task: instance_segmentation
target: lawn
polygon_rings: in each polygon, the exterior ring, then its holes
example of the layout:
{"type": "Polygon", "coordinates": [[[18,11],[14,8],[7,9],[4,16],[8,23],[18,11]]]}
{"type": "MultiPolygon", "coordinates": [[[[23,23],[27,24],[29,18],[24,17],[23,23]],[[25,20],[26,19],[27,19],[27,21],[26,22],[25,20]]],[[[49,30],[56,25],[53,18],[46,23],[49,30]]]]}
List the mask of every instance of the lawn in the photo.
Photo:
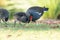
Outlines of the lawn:
{"type": "Polygon", "coordinates": [[[15,27],[13,27],[13,23],[8,23],[8,27],[4,27],[4,23],[1,23],[0,26],[0,40],[60,40],[60,24],[53,24],[39,23],[40,24],[31,23],[24,25],[20,25],[17,23],[15,27]],[[57,26],[58,26],[58,27],[57,28],[57,26]]]}

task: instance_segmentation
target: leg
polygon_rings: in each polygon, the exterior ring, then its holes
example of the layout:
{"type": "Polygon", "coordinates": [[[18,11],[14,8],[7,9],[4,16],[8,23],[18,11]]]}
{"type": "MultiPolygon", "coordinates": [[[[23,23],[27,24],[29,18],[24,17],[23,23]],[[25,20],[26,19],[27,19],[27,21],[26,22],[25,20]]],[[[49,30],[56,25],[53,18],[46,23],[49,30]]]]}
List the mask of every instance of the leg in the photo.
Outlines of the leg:
{"type": "Polygon", "coordinates": [[[25,23],[23,23],[19,21],[19,25],[21,26],[25,26],[25,23]]]}
{"type": "Polygon", "coordinates": [[[4,21],[5,27],[7,27],[7,24],[5,20],[3,19],[2,18],[3,23],[4,21]]]}
{"type": "Polygon", "coordinates": [[[27,24],[29,23],[25,23],[19,22],[19,26],[23,27],[27,27],[28,25],[27,24]]]}
{"type": "Polygon", "coordinates": [[[20,21],[19,20],[19,24],[22,25],[20,21]]]}
{"type": "Polygon", "coordinates": [[[1,22],[1,17],[0,19],[0,24],[1,22]]]}
{"type": "Polygon", "coordinates": [[[2,27],[1,19],[0,17],[0,24],[2,27]]]}
{"type": "Polygon", "coordinates": [[[16,19],[14,22],[14,28],[16,25],[16,19]]]}

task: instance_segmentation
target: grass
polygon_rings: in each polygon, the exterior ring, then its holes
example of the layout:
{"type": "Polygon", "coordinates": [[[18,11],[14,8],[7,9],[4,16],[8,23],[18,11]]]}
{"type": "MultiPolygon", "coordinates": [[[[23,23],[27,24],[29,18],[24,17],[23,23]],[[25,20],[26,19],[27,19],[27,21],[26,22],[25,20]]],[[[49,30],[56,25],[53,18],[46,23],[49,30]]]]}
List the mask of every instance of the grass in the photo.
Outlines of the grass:
{"type": "Polygon", "coordinates": [[[22,25],[16,24],[16,27],[12,27],[14,26],[13,23],[8,23],[8,27],[4,27],[4,23],[1,23],[0,26],[0,40],[60,40],[60,23],[59,25],[58,23],[59,28],[52,28],[52,26],[56,26],[57,24],[53,24],[51,25],[42,23],[38,24],[32,23],[24,25],[22,25]]]}

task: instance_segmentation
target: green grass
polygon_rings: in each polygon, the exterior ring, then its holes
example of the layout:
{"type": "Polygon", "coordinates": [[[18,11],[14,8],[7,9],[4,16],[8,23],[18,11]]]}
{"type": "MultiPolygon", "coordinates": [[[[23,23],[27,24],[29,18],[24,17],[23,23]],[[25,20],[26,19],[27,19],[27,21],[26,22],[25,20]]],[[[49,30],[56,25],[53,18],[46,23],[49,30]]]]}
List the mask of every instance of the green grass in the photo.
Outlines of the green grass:
{"type": "Polygon", "coordinates": [[[8,27],[5,27],[4,23],[0,23],[1,30],[2,29],[9,30],[7,29],[16,30],[37,30],[38,31],[43,30],[47,30],[56,29],[60,29],[60,24],[51,24],[51,25],[43,23],[35,24],[37,23],[31,23],[27,24],[29,23],[23,24],[22,25],[17,23],[14,28],[14,23],[8,23],[8,26],[7,24],[8,27]],[[55,26],[59,26],[58,28],[54,28],[52,27],[57,27],[55,26]]]}
{"type": "Polygon", "coordinates": [[[17,23],[15,27],[14,27],[13,23],[8,23],[8,27],[5,27],[3,22],[2,24],[1,22],[0,27],[0,40],[60,40],[60,29],[60,24],[52,24],[51,25],[43,23],[38,24],[32,23],[31,23],[24,25],[25,24],[21,25],[20,25],[17,23]],[[57,25],[59,26],[59,28],[52,28],[52,26],[56,26],[57,25]]]}

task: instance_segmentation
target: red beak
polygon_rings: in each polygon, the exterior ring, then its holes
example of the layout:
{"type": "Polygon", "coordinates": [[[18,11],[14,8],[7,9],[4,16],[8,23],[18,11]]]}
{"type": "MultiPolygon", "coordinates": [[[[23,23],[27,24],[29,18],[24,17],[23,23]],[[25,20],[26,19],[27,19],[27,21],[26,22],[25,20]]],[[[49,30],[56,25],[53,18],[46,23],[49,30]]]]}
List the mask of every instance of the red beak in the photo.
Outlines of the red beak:
{"type": "Polygon", "coordinates": [[[32,21],[32,16],[30,16],[30,21],[32,21]]]}

